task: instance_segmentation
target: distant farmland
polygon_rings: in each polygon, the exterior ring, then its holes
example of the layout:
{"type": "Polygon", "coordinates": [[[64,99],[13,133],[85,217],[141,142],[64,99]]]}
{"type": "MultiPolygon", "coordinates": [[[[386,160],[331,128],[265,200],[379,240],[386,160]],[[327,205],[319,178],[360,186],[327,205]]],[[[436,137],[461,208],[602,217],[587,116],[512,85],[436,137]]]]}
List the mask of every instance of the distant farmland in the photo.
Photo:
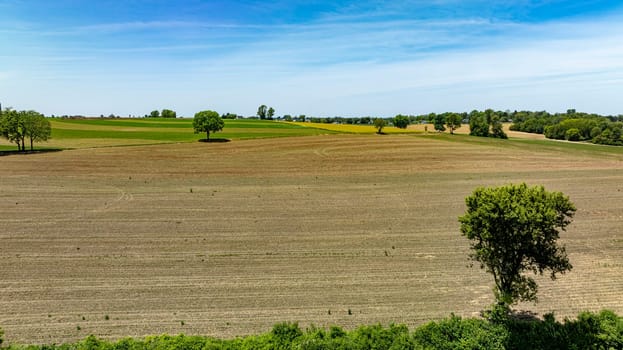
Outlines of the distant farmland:
{"type": "MultiPolygon", "coordinates": [[[[141,118],[131,119],[126,118],[118,119],[98,118],[80,119],[58,118],[51,118],[52,137],[49,142],[36,143],[36,147],[59,148],[82,148],[154,144],[184,142],[193,142],[205,137],[205,133],[193,134],[192,119],[141,118]]],[[[325,130],[288,123],[247,119],[245,120],[225,120],[225,127],[222,132],[214,133],[212,137],[218,139],[236,139],[271,138],[293,136],[304,136],[336,133],[336,131],[325,130]]],[[[12,145],[7,140],[0,140],[2,149],[11,149],[12,145]]],[[[373,127],[369,126],[370,133],[374,131],[373,127]]]]}
{"type": "Polygon", "coordinates": [[[89,334],[110,338],[166,333],[204,334],[224,337],[263,332],[279,321],[298,321],[303,325],[354,325],[393,322],[414,325],[451,314],[475,316],[492,301],[492,278],[476,268],[467,267],[468,241],[459,235],[457,217],[465,211],[464,199],[476,186],[524,182],[567,193],[579,209],[574,222],[562,237],[574,269],[556,281],[541,278],[540,304],[519,307],[539,312],[553,312],[558,316],[575,316],[580,311],[607,308],[623,314],[623,235],[623,155],[619,148],[537,140],[494,140],[457,135],[412,134],[406,135],[345,135],[301,126],[254,121],[233,121],[214,137],[234,139],[228,143],[183,143],[121,147],[87,148],[96,146],[163,142],[183,142],[204,137],[193,134],[188,121],[144,121],[123,120],[124,127],[111,120],[76,121],[55,119],[52,146],[78,149],[52,153],[1,157],[0,249],[0,323],[8,342],[60,342],[79,339],[89,334]],[[246,139],[289,135],[310,136],[246,139]]]}

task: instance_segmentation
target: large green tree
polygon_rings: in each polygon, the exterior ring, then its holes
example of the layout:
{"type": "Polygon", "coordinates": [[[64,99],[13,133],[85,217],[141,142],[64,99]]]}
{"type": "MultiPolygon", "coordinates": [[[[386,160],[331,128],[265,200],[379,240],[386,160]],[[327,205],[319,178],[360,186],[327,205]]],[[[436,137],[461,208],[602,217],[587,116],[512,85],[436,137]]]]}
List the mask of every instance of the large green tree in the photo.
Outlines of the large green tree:
{"type": "Polygon", "coordinates": [[[538,287],[534,279],[524,274],[526,272],[542,275],[544,271],[549,271],[551,279],[570,270],[572,266],[568,260],[564,246],[558,246],[559,230],[564,230],[570,223],[576,209],[569,199],[560,192],[548,192],[542,186],[530,187],[524,184],[489,188],[479,188],[466,198],[467,212],[459,218],[461,233],[471,241],[471,258],[480,263],[481,268],[492,274],[495,282],[495,296],[499,304],[508,306],[518,301],[537,301],[537,293],[538,287]]]}
{"type": "Polygon", "coordinates": [[[26,111],[23,115],[24,137],[30,140],[30,149],[33,150],[33,142],[46,141],[51,137],[51,125],[49,121],[41,114],[35,111],[26,111]]]}
{"type": "Polygon", "coordinates": [[[445,126],[443,125],[447,122],[446,121],[445,115],[441,114],[435,114],[433,120],[435,130],[441,132],[445,131],[445,126]]]}
{"type": "Polygon", "coordinates": [[[163,109],[160,115],[161,115],[162,118],[176,118],[177,116],[175,111],[168,109],[163,109]]]}
{"type": "Polygon", "coordinates": [[[387,124],[385,120],[385,119],[380,118],[376,118],[373,123],[375,128],[377,129],[377,134],[382,134],[382,130],[386,125],[387,124]]]}
{"type": "Polygon", "coordinates": [[[489,124],[487,118],[483,112],[475,111],[471,111],[469,121],[470,131],[470,135],[474,136],[489,137],[489,124]]]}
{"type": "Polygon", "coordinates": [[[11,142],[15,143],[18,147],[18,151],[24,150],[25,131],[24,120],[25,111],[18,111],[11,109],[6,109],[2,114],[0,121],[0,131],[2,136],[11,142]]]}
{"type": "Polygon", "coordinates": [[[269,107],[267,113],[267,119],[272,120],[275,113],[275,111],[273,107],[269,107]]]}
{"type": "Polygon", "coordinates": [[[266,119],[267,115],[268,109],[266,105],[260,105],[258,108],[257,115],[261,120],[266,119]]]}
{"type": "Polygon", "coordinates": [[[446,117],[446,125],[449,130],[452,135],[454,131],[455,130],[461,127],[461,122],[462,118],[460,114],[456,113],[449,113],[446,117]]]}
{"type": "Polygon", "coordinates": [[[504,139],[508,138],[507,134],[504,132],[501,117],[498,113],[491,109],[488,109],[483,112],[473,111],[470,114],[470,135],[474,136],[491,137],[504,139]]]}
{"type": "Polygon", "coordinates": [[[408,126],[410,122],[410,120],[408,116],[399,114],[394,117],[393,122],[394,126],[401,129],[406,129],[408,126]]]}
{"type": "Polygon", "coordinates": [[[221,131],[224,127],[224,121],[217,112],[210,110],[204,110],[206,111],[201,111],[195,114],[193,121],[193,126],[195,133],[206,132],[206,140],[210,140],[209,139],[210,132],[214,132],[221,131]]]}

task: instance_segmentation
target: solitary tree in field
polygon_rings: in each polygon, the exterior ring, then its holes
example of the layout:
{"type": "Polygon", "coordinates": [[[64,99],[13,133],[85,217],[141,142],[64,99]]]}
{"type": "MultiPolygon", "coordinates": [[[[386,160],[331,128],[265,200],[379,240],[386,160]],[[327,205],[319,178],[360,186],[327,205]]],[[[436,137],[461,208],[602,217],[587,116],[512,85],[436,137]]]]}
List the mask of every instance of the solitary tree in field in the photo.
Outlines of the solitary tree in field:
{"type": "Polygon", "coordinates": [[[204,110],[206,111],[201,111],[195,114],[193,121],[193,125],[195,133],[206,132],[206,141],[210,140],[209,139],[210,132],[222,131],[224,125],[224,121],[217,112],[209,110],[204,110]]]}
{"type": "Polygon", "coordinates": [[[525,271],[541,275],[548,270],[551,278],[555,279],[557,274],[563,274],[573,268],[567,257],[564,246],[558,246],[559,230],[564,230],[571,221],[576,209],[566,196],[559,192],[548,192],[542,186],[530,187],[524,184],[489,188],[477,188],[466,200],[467,212],[459,218],[461,233],[471,241],[471,258],[480,263],[481,268],[492,274],[495,282],[495,297],[499,304],[507,307],[519,301],[537,301],[537,285],[533,278],[524,275],[525,271]]]}
{"type": "Polygon", "coordinates": [[[382,133],[382,129],[386,126],[386,122],[384,119],[380,118],[376,118],[373,123],[375,128],[377,129],[377,134],[381,134],[382,133]]]}
{"type": "Polygon", "coordinates": [[[149,117],[156,118],[160,117],[160,112],[157,110],[155,110],[150,113],[149,117]]]}
{"type": "Polygon", "coordinates": [[[446,116],[446,125],[449,130],[450,130],[450,134],[453,134],[454,130],[455,130],[461,127],[461,120],[462,118],[460,114],[455,113],[451,113],[446,116]]]}

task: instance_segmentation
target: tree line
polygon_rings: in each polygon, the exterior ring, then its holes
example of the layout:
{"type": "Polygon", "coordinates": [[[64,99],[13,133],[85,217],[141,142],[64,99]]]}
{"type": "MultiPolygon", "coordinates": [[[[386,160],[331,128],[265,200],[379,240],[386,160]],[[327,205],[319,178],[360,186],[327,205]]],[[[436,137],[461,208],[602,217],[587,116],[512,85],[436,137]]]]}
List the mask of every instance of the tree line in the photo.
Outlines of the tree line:
{"type": "Polygon", "coordinates": [[[544,134],[546,138],[573,141],[588,141],[596,144],[617,145],[623,145],[623,116],[604,116],[596,114],[583,113],[579,113],[570,108],[566,113],[552,114],[545,112],[517,112],[513,117],[513,123],[510,127],[511,130],[540,134],[544,134]]]}
{"type": "Polygon", "coordinates": [[[49,121],[42,114],[32,110],[25,110],[19,111],[9,108],[4,110],[0,110],[0,135],[16,145],[19,151],[26,151],[26,140],[30,145],[30,150],[33,150],[33,142],[46,141],[51,137],[51,126],[49,121]]]}
{"type": "Polygon", "coordinates": [[[154,110],[148,115],[147,114],[143,117],[148,118],[176,118],[178,114],[174,111],[170,109],[162,109],[162,111],[154,110]]]}

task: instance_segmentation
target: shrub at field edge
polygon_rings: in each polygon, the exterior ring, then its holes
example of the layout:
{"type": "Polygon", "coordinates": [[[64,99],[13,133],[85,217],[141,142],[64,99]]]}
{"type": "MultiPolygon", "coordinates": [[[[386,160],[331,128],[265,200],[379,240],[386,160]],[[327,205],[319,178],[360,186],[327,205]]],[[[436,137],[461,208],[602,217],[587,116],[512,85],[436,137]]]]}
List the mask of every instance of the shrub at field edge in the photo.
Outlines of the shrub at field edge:
{"type": "Polygon", "coordinates": [[[90,350],[137,349],[300,349],[304,350],[325,349],[392,349],[536,349],[623,349],[623,319],[611,311],[605,310],[598,313],[582,312],[575,321],[566,319],[562,322],[556,321],[552,314],[545,315],[544,319],[521,320],[512,316],[494,321],[475,318],[463,318],[453,315],[440,321],[428,323],[417,328],[411,334],[405,325],[390,325],[386,327],[379,325],[361,326],[351,331],[345,331],[335,325],[328,330],[312,326],[302,332],[297,323],[280,323],[274,326],[271,332],[255,336],[250,336],[228,340],[223,340],[209,337],[180,335],[174,336],[167,335],[153,336],[142,339],[125,338],[114,343],[101,340],[92,335],[75,344],[53,345],[33,345],[29,346],[11,345],[7,349],[49,350],[54,349],[90,350]]]}

